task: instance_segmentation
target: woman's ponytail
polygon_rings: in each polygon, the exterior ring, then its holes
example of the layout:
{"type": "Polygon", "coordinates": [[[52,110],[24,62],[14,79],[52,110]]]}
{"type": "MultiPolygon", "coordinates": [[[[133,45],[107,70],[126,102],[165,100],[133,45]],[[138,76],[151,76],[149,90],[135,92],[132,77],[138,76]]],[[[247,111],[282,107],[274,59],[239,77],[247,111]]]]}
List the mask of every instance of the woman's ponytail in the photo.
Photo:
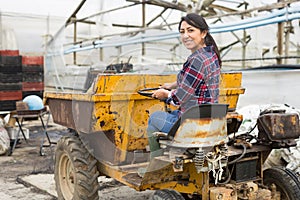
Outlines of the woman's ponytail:
{"type": "Polygon", "coordinates": [[[211,44],[214,48],[214,50],[217,55],[219,62],[220,68],[222,65],[222,61],[220,55],[220,53],[217,45],[216,44],[216,43],[210,33],[207,33],[206,37],[205,38],[205,43],[207,46],[211,46],[211,44]]]}

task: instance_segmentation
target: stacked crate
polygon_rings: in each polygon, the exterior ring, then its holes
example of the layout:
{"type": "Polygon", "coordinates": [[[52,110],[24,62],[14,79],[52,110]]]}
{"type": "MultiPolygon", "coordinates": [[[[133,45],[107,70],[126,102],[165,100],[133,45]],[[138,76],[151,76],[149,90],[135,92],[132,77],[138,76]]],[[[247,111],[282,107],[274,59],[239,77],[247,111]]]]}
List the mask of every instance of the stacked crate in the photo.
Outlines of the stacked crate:
{"type": "Polygon", "coordinates": [[[22,100],[22,56],[19,55],[19,51],[17,50],[0,50],[0,111],[8,111],[15,110],[16,108],[16,102],[20,100],[22,100]]]}
{"type": "Polygon", "coordinates": [[[41,98],[43,98],[44,86],[44,77],[43,72],[44,74],[43,56],[22,56],[22,63],[23,81],[22,86],[23,98],[24,98],[29,95],[36,95],[40,97],[41,98]]]}

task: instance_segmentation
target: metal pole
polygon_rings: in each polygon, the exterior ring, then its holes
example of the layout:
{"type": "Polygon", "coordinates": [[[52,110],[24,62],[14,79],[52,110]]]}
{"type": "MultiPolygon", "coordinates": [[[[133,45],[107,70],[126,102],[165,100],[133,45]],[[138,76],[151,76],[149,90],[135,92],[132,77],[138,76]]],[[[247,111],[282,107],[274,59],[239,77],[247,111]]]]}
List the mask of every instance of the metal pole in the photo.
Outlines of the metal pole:
{"type": "MultiPolygon", "coordinates": [[[[298,42],[296,47],[297,49],[297,55],[299,58],[300,54],[300,46],[298,42]]],[[[298,58],[297,60],[297,64],[300,64],[300,59],[298,58]]]]}
{"type": "MultiPolygon", "coordinates": [[[[146,22],[144,21],[146,21],[145,17],[146,19],[145,14],[145,7],[146,3],[145,5],[145,0],[143,0],[142,7],[142,25],[144,29],[146,26],[146,22]]],[[[146,55],[145,54],[145,44],[143,41],[142,46],[142,56],[146,55]]],[[[144,31],[143,32],[144,34],[144,31]]]]}
{"type": "Polygon", "coordinates": [[[281,22],[282,23],[278,23],[278,27],[277,40],[277,51],[279,59],[278,57],[277,59],[277,63],[278,65],[282,64],[282,59],[280,57],[282,56],[283,52],[283,47],[282,43],[283,39],[283,23],[281,22]]]}
{"type": "MultiPolygon", "coordinates": [[[[246,56],[246,51],[247,41],[246,43],[247,38],[247,34],[245,28],[243,31],[243,35],[242,50],[242,61],[243,59],[242,64],[242,68],[246,68],[246,60],[245,62],[246,56]]],[[[249,5],[245,3],[245,10],[247,10],[247,5],[249,5]]],[[[244,19],[244,15],[242,14],[241,18],[244,19]]]]}
{"type": "Polygon", "coordinates": [[[103,56],[104,53],[103,48],[99,48],[99,57],[100,61],[103,61],[104,55],[103,56]]]}
{"type": "Polygon", "coordinates": [[[118,55],[117,58],[116,63],[120,63],[121,62],[120,57],[120,56],[122,53],[122,46],[117,46],[119,47],[116,47],[118,51],[118,55]]]}
{"type": "Polygon", "coordinates": [[[2,24],[2,13],[0,10],[0,49],[4,48],[3,47],[3,41],[2,40],[3,38],[2,33],[3,35],[2,24]]]}
{"type": "MultiPolygon", "coordinates": [[[[74,26],[74,32],[73,41],[75,45],[77,41],[77,23],[75,19],[74,26]]],[[[73,52],[73,64],[76,65],[77,61],[76,63],[77,57],[76,52],[73,52]]]]}
{"type": "Polygon", "coordinates": [[[246,60],[245,62],[246,56],[246,45],[247,45],[246,41],[247,39],[247,35],[246,30],[243,30],[243,36],[242,51],[242,61],[243,59],[242,64],[242,68],[246,68],[246,60]]]}
{"type": "MultiPolygon", "coordinates": [[[[284,29],[282,21],[281,23],[278,23],[278,27],[277,40],[277,50],[278,58],[276,59],[277,61],[277,65],[283,64],[282,63],[282,59],[280,57],[282,56],[283,52],[283,47],[282,43],[283,39],[283,33],[284,29]]],[[[282,2],[284,0],[278,0],[278,2],[282,2]]]]}
{"type": "MultiPolygon", "coordinates": [[[[286,24],[285,39],[285,57],[288,57],[289,55],[289,49],[290,39],[290,35],[292,28],[291,20],[290,22],[289,20],[286,24]]],[[[288,63],[288,59],[285,59],[284,62],[286,64],[288,63]]]]}

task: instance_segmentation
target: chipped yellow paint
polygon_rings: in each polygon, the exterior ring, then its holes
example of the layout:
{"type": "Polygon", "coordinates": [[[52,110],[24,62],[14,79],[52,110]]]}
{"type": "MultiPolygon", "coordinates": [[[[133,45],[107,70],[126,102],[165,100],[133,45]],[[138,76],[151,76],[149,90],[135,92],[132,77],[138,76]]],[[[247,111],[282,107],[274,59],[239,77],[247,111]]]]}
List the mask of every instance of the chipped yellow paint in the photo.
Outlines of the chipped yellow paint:
{"type": "MultiPolygon", "coordinates": [[[[93,132],[100,131],[106,131],[113,134],[113,140],[117,149],[114,160],[115,163],[120,163],[126,161],[126,155],[127,151],[142,150],[148,144],[146,130],[149,115],[155,111],[165,109],[164,103],[158,100],[143,96],[136,92],[141,89],[148,88],[158,87],[164,83],[168,82],[172,82],[176,80],[176,74],[165,75],[121,74],[114,75],[110,74],[99,74],[94,83],[92,88],[86,93],[75,94],[71,93],[45,92],[45,101],[51,101],[51,99],[59,99],[63,105],[64,100],[72,101],[76,102],[76,106],[86,106],[89,102],[93,108],[89,121],[79,114],[77,116],[67,115],[72,119],[64,121],[71,121],[76,118],[75,122],[83,122],[88,121],[91,127],[83,129],[93,132]],[[85,104],[80,102],[86,102],[85,104]]],[[[235,109],[239,95],[244,93],[244,90],[241,86],[242,73],[222,73],[220,85],[220,97],[219,102],[229,104],[229,109],[235,109]]],[[[57,112],[63,112],[64,111],[56,108],[57,112]]],[[[56,119],[56,123],[60,123],[60,119],[56,119]]],[[[55,114],[52,116],[60,116],[55,114]]],[[[84,108],[80,109],[77,110],[84,110],[84,108]]]]}
{"type": "MultiPolygon", "coordinates": [[[[173,169],[173,163],[168,163],[170,164],[163,167],[165,165],[158,163],[154,161],[150,161],[155,165],[159,165],[158,170],[154,171],[149,171],[151,172],[145,174],[139,186],[135,186],[135,190],[144,190],[151,189],[149,190],[162,189],[173,189],[181,193],[196,194],[202,194],[204,198],[208,194],[209,186],[209,180],[208,173],[204,172],[197,173],[194,164],[190,162],[185,164],[182,172],[175,172],[173,169]],[[176,181],[176,177],[180,177],[180,181],[176,181]]],[[[149,165],[151,166],[151,162],[149,165]]]]}

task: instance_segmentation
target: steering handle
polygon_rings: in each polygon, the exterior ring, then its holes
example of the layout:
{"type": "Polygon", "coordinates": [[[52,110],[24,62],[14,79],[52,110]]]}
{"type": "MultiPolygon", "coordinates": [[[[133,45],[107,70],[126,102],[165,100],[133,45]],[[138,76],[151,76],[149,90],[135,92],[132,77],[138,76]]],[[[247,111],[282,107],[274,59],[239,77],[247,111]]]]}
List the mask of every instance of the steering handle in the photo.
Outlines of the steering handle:
{"type": "Polygon", "coordinates": [[[153,92],[150,91],[152,91],[160,89],[161,88],[156,87],[158,88],[145,88],[137,91],[138,93],[139,94],[143,96],[150,97],[152,97],[153,92]]]}

